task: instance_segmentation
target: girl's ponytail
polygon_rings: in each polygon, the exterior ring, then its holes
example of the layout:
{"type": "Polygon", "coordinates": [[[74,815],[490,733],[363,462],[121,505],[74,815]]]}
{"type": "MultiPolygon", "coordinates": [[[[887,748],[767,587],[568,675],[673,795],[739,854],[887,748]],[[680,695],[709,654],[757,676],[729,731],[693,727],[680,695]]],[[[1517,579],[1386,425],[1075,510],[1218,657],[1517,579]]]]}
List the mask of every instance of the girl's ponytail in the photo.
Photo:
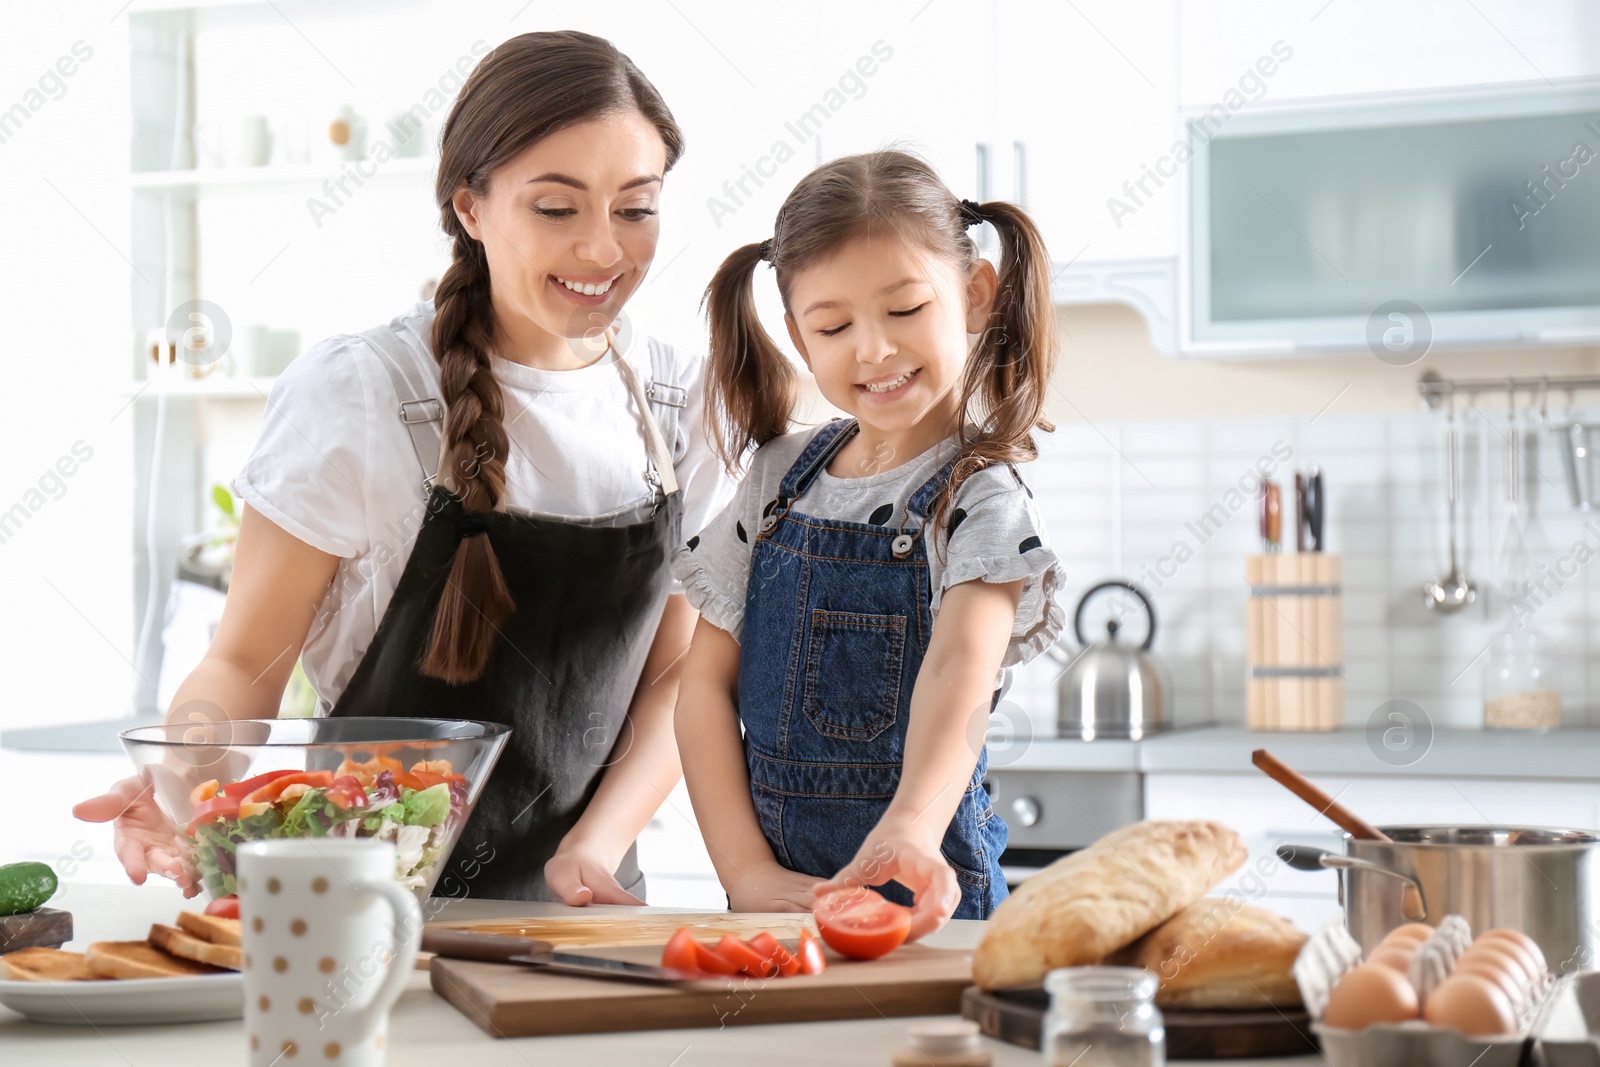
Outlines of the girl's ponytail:
{"type": "Polygon", "coordinates": [[[707,378],[716,451],[731,473],[741,466],[747,451],[787,432],[796,398],[797,375],[790,361],[763,328],[756,312],[753,290],[753,270],[768,256],[771,241],[739,247],[723,261],[707,288],[702,304],[709,311],[710,337],[707,378]]]}

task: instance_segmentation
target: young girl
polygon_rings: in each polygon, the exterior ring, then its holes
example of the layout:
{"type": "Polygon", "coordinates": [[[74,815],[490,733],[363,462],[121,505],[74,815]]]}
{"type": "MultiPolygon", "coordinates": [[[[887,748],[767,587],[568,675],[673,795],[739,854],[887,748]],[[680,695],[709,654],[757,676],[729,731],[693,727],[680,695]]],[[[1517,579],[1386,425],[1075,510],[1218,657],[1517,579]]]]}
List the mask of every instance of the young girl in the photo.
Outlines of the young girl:
{"type": "Polygon", "coordinates": [[[784,202],[771,238],[729,255],[708,288],[711,334],[708,387],[719,451],[731,470],[758,445],[735,501],[674,555],[674,572],[701,613],[686,665],[674,723],[693,807],[734,910],[810,910],[820,890],[892,881],[884,895],[914,907],[913,939],[957,918],[987,918],[1007,893],[998,862],[1008,834],[982,787],[988,717],[1008,682],[1007,669],[1031,659],[1056,639],[1065,618],[1053,599],[1061,572],[1017,463],[1036,458],[1033,428],[1053,429],[1041,414],[1057,348],[1044,246],[1026,214],[1011,204],[958,201],[924,162],[903,152],[883,151],[834,160],[808,175],[784,202]],[[758,321],[752,294],[752,271],[764,260],[774,267],[789,334],[825,399],[851,417],[789,433],[796,373],[758,321]],[[982,220],[994,225],[1002,241],[1002,271],[979,257],[966,229],[982,220]]]}

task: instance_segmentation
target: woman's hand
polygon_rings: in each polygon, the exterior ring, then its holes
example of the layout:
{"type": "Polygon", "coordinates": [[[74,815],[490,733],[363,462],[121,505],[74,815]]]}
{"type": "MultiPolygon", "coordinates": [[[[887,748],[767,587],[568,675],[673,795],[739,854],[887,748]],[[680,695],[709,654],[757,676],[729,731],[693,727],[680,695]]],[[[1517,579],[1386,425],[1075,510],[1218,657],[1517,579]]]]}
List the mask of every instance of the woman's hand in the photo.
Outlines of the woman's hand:
{"type": "Polygon", "coordinates": [[[114,822],[114,851],[134,884],[143,885],[150,871],[172,879],[183,888],[185,897],[193,897],[201,891],[198,872],[190,860],[188,848],[179,835],[177,827],[158,806],[153,795],[153,786],[135,776],[118,781],[108,792],[79,803],[72,809],[74,817],[87,822],[114,822]]]}
{"type": "Polygon", "coordinates": [[[724,888],[728,893],[731,912],[810,912],[814,906],[816,889],[824,883],[822,879],[789,870],[774,861],[761,864],[746,864],[724,888]]]}
{"type": "Polygon", "coordinates": [[[646,903],[624,889],[615,877],[615,871],[620,861],[610,850],[568,833],[544,868],[546,883],[559,900],[568,905],[583,906],[592,903],[642,906],[646,903]]]}
{"type": "Polygon", "coordinates": [[[831,879],[817,886],[817,896],[836,889],[880,885],[892,879],[913,892],[912,925],[907,941],[916,941],[941,928],[951,917],[961,901],[961,889],[953,869],[943,856],[937,839],[915,829],[884,820],[870,833],[851,862],[831,879]]]}

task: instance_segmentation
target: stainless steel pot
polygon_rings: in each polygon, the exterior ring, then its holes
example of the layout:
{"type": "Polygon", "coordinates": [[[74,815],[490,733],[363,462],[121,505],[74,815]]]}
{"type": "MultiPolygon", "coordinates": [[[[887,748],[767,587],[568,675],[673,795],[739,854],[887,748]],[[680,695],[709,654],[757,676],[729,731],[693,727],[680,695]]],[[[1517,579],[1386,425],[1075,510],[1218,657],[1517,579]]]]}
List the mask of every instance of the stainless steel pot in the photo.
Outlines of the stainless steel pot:
{"type": "Polygon", "coordinates": [[[1340,896],[1349,930],[1364,952],[1370,952],[1389,931],[1413,918],[1405,914],[1406,885],[1413,881],[1421,896],[1421,920],[1435,927],[1446,914],[1463,915],[1475,936],[1491,928],[1506,927],[1522,931],[1538,942],[1552,971],[1558,974],[1600,967],[1600,834],[1590,831],[1551,828],[1476,826],[1381,826],[1391,842],[1345,837],[1346,858],[1331,854],[1317,862],[1313,851],[1286,846],[1279,854],[1294,867],[1317,865],[1340,868],[1340,896]]]}

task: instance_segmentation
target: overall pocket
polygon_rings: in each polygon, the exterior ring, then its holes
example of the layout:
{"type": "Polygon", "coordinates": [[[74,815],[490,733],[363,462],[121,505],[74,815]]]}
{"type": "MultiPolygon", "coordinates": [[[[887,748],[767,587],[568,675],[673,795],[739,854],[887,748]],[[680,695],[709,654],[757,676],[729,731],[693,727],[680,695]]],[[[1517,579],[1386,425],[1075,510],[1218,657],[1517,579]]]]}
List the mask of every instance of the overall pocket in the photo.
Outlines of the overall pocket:
{"type": "Polygon", "coordinates": [[[812,609],[810,620],[807,661],[802,702],[804,713],[819,733],[832,738],[869,742],[894,725],[898,715],[907,621],[903,615],[881,615],[812,609]]]}

